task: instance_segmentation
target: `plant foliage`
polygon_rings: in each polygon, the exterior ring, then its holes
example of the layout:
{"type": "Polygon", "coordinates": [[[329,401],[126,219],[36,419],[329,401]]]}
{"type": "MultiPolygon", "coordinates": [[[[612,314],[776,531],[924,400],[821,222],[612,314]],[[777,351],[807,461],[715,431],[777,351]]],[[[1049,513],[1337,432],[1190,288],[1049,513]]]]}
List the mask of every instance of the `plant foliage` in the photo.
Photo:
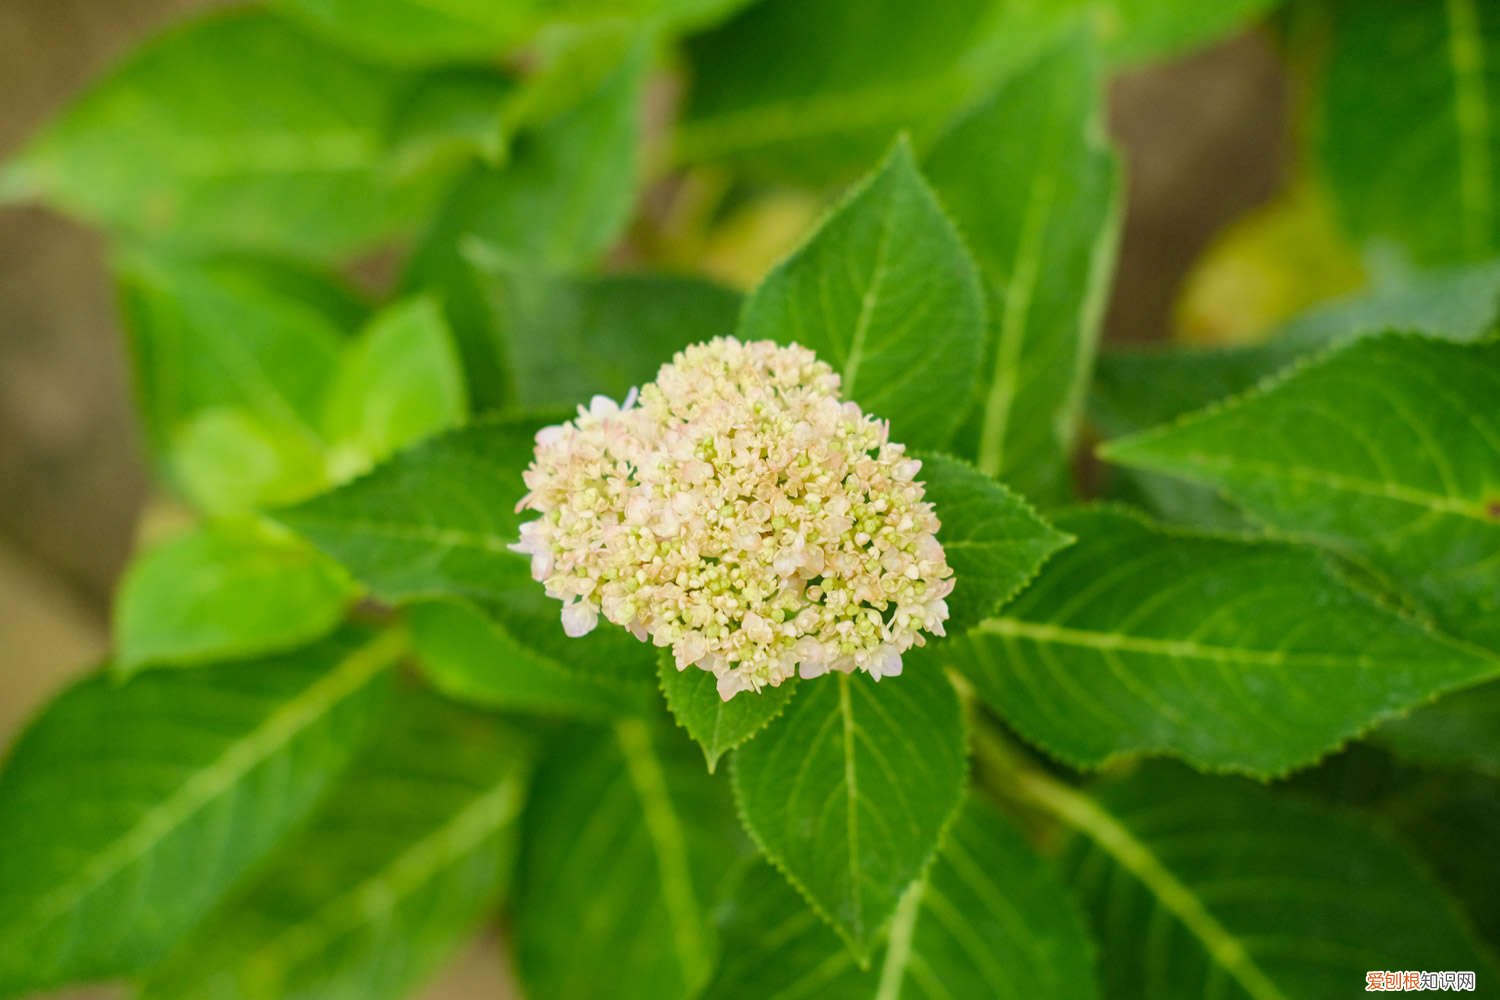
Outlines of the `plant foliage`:
{"type": "Polygon", "coordinates": [[[144,998],[409,996],[479,927],[500,917],[522,992],[537,998],[1324,998],[1359,991],[1368,970],[1463,970],[1494,989],[1500,825],[1500,313],[1500,16],[1477,0],[1405,5],[1296,0],[1279,17],[1288,65],[1306,91],[1304,168],[1326,186],[1344,238],[1370,251],[1372,287],[1239,346],[1098,351],[1122,228],[1125,170],[1103,124],[1112,73],[1197,48],[1271,16],[1274,1],[582,0],[570,3],[276,0],[184,20],[124,57],[0,167],[0,202],[36,201],[100,229],[110,241],[143,441],[179,527],[142,545],[119,587],[110,660],[39,711],[0,764],[0,997],[97,980],[127,980],[144,998]],[[840,376],[843,394],[911,447],[954,581],[944,628],[883,677],[837,670],[722,699],[713,676],[607,623],[571,639],[517,544],[538,431],[630,395],[684,347],[726,335],[809,347],[840,376]],[[786,205],[823,207],[784,235],[786,205]]]}

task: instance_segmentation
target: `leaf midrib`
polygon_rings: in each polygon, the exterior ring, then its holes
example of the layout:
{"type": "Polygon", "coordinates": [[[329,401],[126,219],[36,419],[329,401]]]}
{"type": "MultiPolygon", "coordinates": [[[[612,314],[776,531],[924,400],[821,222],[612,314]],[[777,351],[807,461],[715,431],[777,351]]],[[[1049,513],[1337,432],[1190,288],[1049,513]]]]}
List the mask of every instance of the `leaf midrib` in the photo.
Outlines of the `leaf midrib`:
{"type": "MultiPolygon", "coordinates": [[[[1047,223],[1056,195],[1058,170],[1046,169],[1059,154],[1065,130],[1060,124],[1047,134],[1044,154],[1039,159],[1037,171],[1028,187],[1027,201],[1015,262],[1005,283],[1005,300],[1002,312],[990,389],[985,400],[977,467],[988,476],[999,475],[1004,465],[1011,410],[1015,400],[1020,359],[1027,333],[1027,324],[1038,279],[1047,223]]],[[[1059,118],[1052,108],[1047,119],[1055,121],[1059,118]]],[[[1061,93],[1054,92],[1054,101],[1061,101],[1061,93]]]]}
{"type": "Polygon", "coordinates": [[[1216,919],[1195,892],[1176,877],[1146,844],[1137,838],[1120,820],[1087,795],[1031,771],[1012,775],[1019,791],[1095,842],[1100,848],[1141,882],[1152,896],[1203,946],[1211,962],[1224,970],[1254,1000],[1290,1000],[1262,970],[1240,940],[1216,919]]]}
{"type": "Polygon", "coordinates": [[[851,681],[847,674],[839,674],[838,679],[844,755],[844,778],[846,793],[846,816],[851,899],[855,936],[861,947],[865,947],[865,933],[862,894],[862,878],[858,831],[858,784],[855,757],[855,727],[849,690],[851,681]]]}
{"type": "Polygon", "coordinates": [[[251,953],[246,963],[283,972],[300,959],[324,951],[324,945],[343,931],[369,921],[373,913],[390,913],[401,899],[411,896],[441,870],[517,817],[523,801],[523,783],[519,775],[512,771],[430,834],[416,842],[372,876],[319,907],[305,921],[290,928],[251,953]]]}
{"type": "Polygon", "coordinates": [[[671,927],[673,950],[682,971],[684,984],[690,991],[702,983],[708,972],[709,947],[702,929],[705,923],[688,866],[686,839],[668,790],[668,785],[646,724],[637,718],[617,721],[614,727],[616,741],[625,763],[630,783],[641,805],[649,838],[657,860],[663,899],[671,927]]]}
{"type": "Polygon", "coordinates": [[[1022,639],[1044,644],[1069,646],[1103,653],[1120,652],[1176,658],[1198,659],[1220,664],[1243,666],[1332,668],[1369,665],[1376,662],[1363,653],[1315,653],[1216,645],[1193,640],[1156,638],[1109,631],[1082,629],[1005,617],[987,619],[975,627],[975,631],[1012,639],[1022,639]]]}
{"type": "Polygon", "coordinates": [[[1485,82],[1484,50],[1480,37],[1478,13],[1473,0],[1448,0],[1446,7],[1449,40],[1448,53],[1454,77],[1455,103],[1454,111],[1459,151],[1459,195],[1464,210],[1461,215],[1464,244],[1471,254],[1478,254],[1488,245],[1493,217],[1489,111],[1485,82]]]}
{"type": "Polygon", "coordinates": [[[404,637],[393,629],[346,657],[340,664],[266,717],[256,728],[233,744],[166,798],[142,815],[128,830],[20,917],[22,922],[39,927],[74,909],[85,895],[157,846],[193,815],[222,794],[254,768],[290,743],[305,729],[366,683],[396,658],[404,647],[404,637]]]}
{"type": "Polygon", "coordinates": [[[178,179],[216,180],[231,177],[319,173],[343,173],[368,170],[377,151],[369,134],[351,129],[330,131],[310,137],[305,133],[261,132],[235,135],[227,148],[221,139],[210,143],[180,143],[173,151],[172,172],[178,179]]]}
{"type": "MultiPolygon", "coordinates": [[[[1495,527],[1500,525],[1482,509],[1478,500],[1435,493],[1392,482],[1371,480],[1320,469],[1256,459],[1194,451],[1184,455],[1182,461],[1188,466],[1179,473],[1191,478],[1191,470],[1231,473],[1241,472],[1298,483],[1323,486],[1336,491],[1402,503],[1439,514],[1462,517],[1495,527]]],[[[1104,449],[1100,454],[1129,462],[1131,447],[1104,449]]],[[[1141,457],[1149,464],[1170,473],[1177,464],[1159,459],[1150,462],[1148,452],[1141,457]]]]}
{"type": "Polygon", "coordinates": [[[850,346],[842,369],[842,393],[849,398],[854,398],[856,394],[855,385],[858,372],[863,360],[865,345],[881,289],[888,271],[887,258],[893,230],[894,205],[890,205],[880,219],[880,234],[869,282],[861,298],[860,309],[850,339],[850,346]]]}
{"type": "Polygon", "coordinates": [[[913,941],[916,926],[927,884],[925,876],[914,882],[899,903],[888,934],[887,952],[881,970],[875,1000],[899,1000],[913,954],[913,941]]]}
{"type": "Polygon", "coordinates": [[[345,519],[334,517],[310,517],[293,509],[284,520],[301,527],[342,533],[367,535],[396,541],[429,543],[495,554],[513,555],[509,548],[511,541],[500,535],[481,531],[439,527],[423,523],[382,522],[363,519],[345,519]]]}

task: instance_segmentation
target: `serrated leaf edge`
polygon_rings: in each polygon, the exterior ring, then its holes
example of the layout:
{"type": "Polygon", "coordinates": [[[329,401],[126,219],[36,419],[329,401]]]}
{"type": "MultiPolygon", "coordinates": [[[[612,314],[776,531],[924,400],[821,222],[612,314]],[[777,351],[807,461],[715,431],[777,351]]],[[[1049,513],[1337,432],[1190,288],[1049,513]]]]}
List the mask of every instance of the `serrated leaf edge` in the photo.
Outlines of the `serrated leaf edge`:
{"type": "MultiPolygon", "coordinates": [[[[1435,692],[1406,706],[1375,716],[1343,735],[1316,756],[1278,768],[1263,769],[1204,763],[1166,748],[1148,748],[1113,751],[1099,758],[1085,758],[1060,749],[1047,740],[1034,737],[1030,732],[1015,730],[1028,744],[1039,749],[1053,759],[1081,772],[1103,772],[1125,763],[1158,759],[1175,760],[1202,774],[1245,777],[1263,785],[1277,781],[1335,755],[1382,726],[1431,705],[1450,694],[1489,682],[1500,675],[1500,653],[1443,632],[1341,579],[1330,567],[1322,569],[1334,585],[1445,645],[1495,663],[1496,674],[1435,692]]],[[[1277,547],[1326,556],[1328,550],[1288,536],[1269,533],[1262,536],[1248,536],[1228,530],[1158,521],[1136,507],[1113,500],[1073,505],[1053,512],[1061,516],[1105,512],[1126,516],[1151,531],[1173,537],[1233,543],[1249,548],[1277,547]]],[[[979,631],[993,618],[987,618],[964,633],[965,637],[979,631]]],[[[956,670],[951,663],[943,663],[945,670],[956,670]]]]}
{"type": "MultiPolygon", "coordinates": [[[[76,871],[72,878],[55,888],[28,912],[20,915],[21,922],[35,925],[53,921],[76,905],[84,895],[144,855],[174,831],[180,825],[291,740],[334,705],[348,697],[399,658],[406,648],[406,636],[397,628],[376,637],[276,709],[245,736],[233,742],[222,754],[142,815],[128,831],[76,871]]],[[[6,935],[15,926],[14,922],[3,930],[6,935]]]]}
{"type": "MultiPolygon", "coordinates": [[[[894,917],[895,910],[871,930],[870,941],[863,949],[824,906],[812,896],[809,890],[785,865],[781,859],[770,852],[760,835],[749,821],[746,814],[737,753],[731,757],[730,775],[736,813],[742,828],[753,842],[760,856],[785,878],[809,906],[812,911],[838,934],[861,969],[869,968],[875,945],[894,917]]],[[[918,867],[914,882],[925,879],[960,812],[966,796],[972,773],[972,755],[970,751],[970,726],[960,700],[960,737],[963,747],[963,776],[958,793],[927,855],[918,867]]],[[[952,686],[945,672],[942,680],[952,686]]],[[[848,678],[840,675],[839,680],[848,683],[848,678]]]]}
{"type": "MultiPolygon", "coordinates": [[[[683,731],[700,748],[706,759],[708,773],[714,774],[718,763],[725,755],[752,740],[783,714],[796,696],[795,692],[786,698],[774,712],[766,717],[746,735],[733,745],[711,752],[709,747],[698,740],[678,717],[667,692],[664,680],[666,669],[676,669],[669,652],[663,649],[658,656],[657,688],[661,695],[675,726],[683,731]]],[[[796,683],[791,679],[782,683],[796,683]]]]}

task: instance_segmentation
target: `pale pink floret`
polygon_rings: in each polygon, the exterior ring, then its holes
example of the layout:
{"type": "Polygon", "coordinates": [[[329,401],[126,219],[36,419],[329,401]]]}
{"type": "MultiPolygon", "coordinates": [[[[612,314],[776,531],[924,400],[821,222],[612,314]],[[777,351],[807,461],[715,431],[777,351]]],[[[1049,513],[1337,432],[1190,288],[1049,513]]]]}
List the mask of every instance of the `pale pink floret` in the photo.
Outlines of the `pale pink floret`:
{"type": "Polygon", "coordinates": [[[533,574],[561,601],[564,630],[572,637],[588,633],[602,616],[673,652],[678,669],[694,666],[714,673],[723,698],[791,677],[864,670],[877,679],[901,674],[903,652],[942,631],[953,577],[935,533],[940,525],[917,480],[921,465],[888,437],[888,426],[838,398],[839,377],[805,348],[722,338],[686,349],[620,406],[597,396],[571,422],[539,431],[521,506],[542,516],[524,525],[515,550],[531,557],[533,574]]]}

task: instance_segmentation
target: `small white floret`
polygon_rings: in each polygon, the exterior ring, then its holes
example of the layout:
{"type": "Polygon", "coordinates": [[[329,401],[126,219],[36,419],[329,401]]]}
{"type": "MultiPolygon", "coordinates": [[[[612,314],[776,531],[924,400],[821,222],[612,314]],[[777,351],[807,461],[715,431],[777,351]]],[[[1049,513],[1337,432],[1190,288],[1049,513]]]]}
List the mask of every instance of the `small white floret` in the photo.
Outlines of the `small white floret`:
{"type": "Polygon", "coordinates": [[[578,638],[588,634],[596,627],[598,620],[598,613],[594,606],[584,601],[578,601],[562,607],[561,620],[565,634],[572,638],[578,638]]]}

